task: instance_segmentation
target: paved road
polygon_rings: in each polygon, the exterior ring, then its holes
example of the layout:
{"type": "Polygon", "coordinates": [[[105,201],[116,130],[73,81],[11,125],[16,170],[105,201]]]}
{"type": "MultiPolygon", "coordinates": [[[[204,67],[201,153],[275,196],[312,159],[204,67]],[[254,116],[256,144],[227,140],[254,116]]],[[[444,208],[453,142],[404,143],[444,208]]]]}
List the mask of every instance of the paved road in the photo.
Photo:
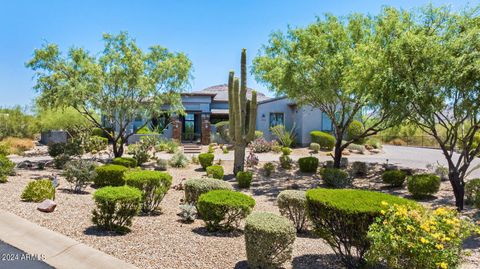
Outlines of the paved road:
{"type": "Polygon", "coordinates": [[[30,255],[12,246],[7,244],[0,240],[0,269],[52,269],[54,268],[39,260],[42,257],[30,255]]]}

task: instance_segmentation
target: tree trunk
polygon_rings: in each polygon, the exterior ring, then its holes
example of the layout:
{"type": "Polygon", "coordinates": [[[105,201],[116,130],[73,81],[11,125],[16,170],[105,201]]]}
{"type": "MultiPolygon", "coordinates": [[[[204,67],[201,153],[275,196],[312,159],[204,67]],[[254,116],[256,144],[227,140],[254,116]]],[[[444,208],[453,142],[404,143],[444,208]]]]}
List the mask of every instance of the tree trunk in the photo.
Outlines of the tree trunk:
{"type": "Polygon", "coordinates": [[[244,171],[245,153],[246,145],[241,143],[237,143],[239,144],[235,144],[234,153],[234,165],[233,172],[235,176],[239,171],[244,171]]]}
{"type": "Polygon", "coordinates": [[[460,211],[464,209],[464,191],[465,193],[464,187],[464,183],[460,179],[458,172],[452,172],[450,173],[449,174],[449,180],[452,186],[455,198],[455,204],[458,210],[460,211]]]}
{"type": "Polygon", "coordinates": [[[335,145],[334,154],[334,163],[333,167],[336,168],[340,168],[341,161],[342,155],[342,150],[341,146],[342,144],[342,140],[337,138],[335,145]]]}
{"type": "Polygon", "coordinates": [[[124,151],[124,142],[122,141],[118,142],[113,142],[113,150],[114,156],[115,158],[120,157],[123,155],[124,151]]]}

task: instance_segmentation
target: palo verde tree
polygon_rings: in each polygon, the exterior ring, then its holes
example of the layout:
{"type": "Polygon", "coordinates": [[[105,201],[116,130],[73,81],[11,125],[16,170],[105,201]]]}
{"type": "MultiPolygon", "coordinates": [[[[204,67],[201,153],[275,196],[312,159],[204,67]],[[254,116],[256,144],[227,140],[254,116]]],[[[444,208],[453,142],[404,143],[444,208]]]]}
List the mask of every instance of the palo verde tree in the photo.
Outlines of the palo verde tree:
{"type": "Polygon", "coordinates": [[[72,107],[80,113],[97,127],[103,129],[113,143],[113,152],[116,157],[122,156],[125,143],[132,134],[128,129],[137,116],[147,118],[175,112],[183,112],[180,93],[189,83],[191,68],[192,64],[185,54],[169,52],[166,48],[155,46],[150,47],[148,52],[143,52],[132,38],[124,31],[117,35],[104,34],[103,38],[105,45],[103,52],[98,56],[92,54],[81,48],[71,48],[66,55],[62,54],[56,44],[46,44],[40,49],[35,50],[33,58],[25,65],[35,71],[37,80],[35,88],[40,94],[37,101],[41,106],[53,109],[57,108],[72,107]],[[94,117],[97,113],[101,115],[103,122],[94,117]]]}
{"type": "Polygon", "coordinates": [[[233,172],[235,175],[240,171],[244,171],[245,153],[246,145],[254,139],[256,123],[257,101],[257,96],[255,91],[252,91],[252,95],[251,100],[247,100],[247,80],[246,53],[246,49],[243,49],[241,56],[241,76],[240,83],[238,78],[234,76],[234,72],[230,71],[228,80],[229,106],[229,135],[231,140],[234,144],[234,163],[233,172]]]}
{"type": "Polygon", "coordinates": [[[353,14],[343,19],[328,14],[323,18],[317,18],[316,22],[304,28],[291,29],[285,34],[278,32],[272,34],[268,45],[263,47],[259,56],[254,59],[254,67],[253,72],[257,80],[264,83],[279,95],[285,95],[302,105],[307,105],[319,109],[331,120],[336,141],[334,153],[334,167],[340,167],[342,152],[349,144],[375,134],[397,123],[402,119],[402,115],[396,111],[398,106],[385,89],[387,85],[380,79],[388,75],[383,59],[383,48],[381,43],[377,41],[377,36],[375,31],[376,21],[369,17],[357,14],[353,14]],[[362,116],[365,128],[345,142],[346,131],[354,119],[362,116]]]}
{"type": "Polygon", "coordinates": [[[402,107],[408,112],[408,120],[437,141],[448,163],[449,179],[455,196],[457,209],[462,210],[464,205],[464,192],[465,178],[468,174],[471,163],[480,152],[480,145],[475,142],[475,136],[478,136],[480,128],[480,24],[478,8],[465,10],[461,13],[455,13],[444,7],[436,8],[430,5],[412,13],[388,8],[380,18],[383,41],[386,45],[386,58],[393,75],[392,79],[397,85],[389,90],[403,103],[402,107]]]}

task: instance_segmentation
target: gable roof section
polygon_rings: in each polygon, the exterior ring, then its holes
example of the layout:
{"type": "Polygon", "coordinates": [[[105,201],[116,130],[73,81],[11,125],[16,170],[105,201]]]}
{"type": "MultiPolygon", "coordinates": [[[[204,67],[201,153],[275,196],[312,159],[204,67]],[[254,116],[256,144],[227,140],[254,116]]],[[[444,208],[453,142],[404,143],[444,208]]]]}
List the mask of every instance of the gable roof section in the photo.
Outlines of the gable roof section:
{"type": "MultiPolygon", "coordinates": [[[[191,93],[185,93],[185,95],[210,95],[213,97],[213,101],[226,102],[228,102],[228,85],[226,84],[220,84],[222,85],[217,85],[209,87],[199,91],[189,92],[191,93]]],[[[257,101],[260,102],[265,101],[270,99],[272,98],[268,97],[262,93],[258,92],[257,93],[257,101]]],[[[252,92],[255,89],[247,88],[247,99],[251,99],[252,92]]]]}

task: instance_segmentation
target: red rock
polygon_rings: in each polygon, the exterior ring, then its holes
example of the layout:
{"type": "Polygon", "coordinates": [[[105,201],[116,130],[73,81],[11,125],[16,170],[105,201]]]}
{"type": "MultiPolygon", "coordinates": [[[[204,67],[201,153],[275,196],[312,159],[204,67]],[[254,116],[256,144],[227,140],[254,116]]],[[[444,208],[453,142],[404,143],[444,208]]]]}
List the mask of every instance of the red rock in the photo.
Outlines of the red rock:
{"type": "Polygon", "coordinates": [[[37,208],[39,211],[49,213],[54,211],[57,205],[55,202],[49,199],[47,199],[42,202],[38,204],[37,208]]]}

